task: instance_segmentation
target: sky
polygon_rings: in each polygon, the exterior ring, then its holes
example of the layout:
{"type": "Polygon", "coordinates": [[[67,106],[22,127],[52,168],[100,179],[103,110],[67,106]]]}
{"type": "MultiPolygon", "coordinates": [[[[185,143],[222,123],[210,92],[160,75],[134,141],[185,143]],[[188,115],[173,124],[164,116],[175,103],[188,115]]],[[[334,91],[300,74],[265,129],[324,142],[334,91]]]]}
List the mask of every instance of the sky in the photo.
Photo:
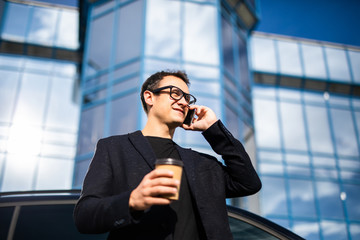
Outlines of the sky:
{"type": "Polygon", "coordinates": [[[260,7],[260,21],[254,30],[257,31],[306,38],[349,45],[360,46],[360,0],[258,0],[260,7]]]}

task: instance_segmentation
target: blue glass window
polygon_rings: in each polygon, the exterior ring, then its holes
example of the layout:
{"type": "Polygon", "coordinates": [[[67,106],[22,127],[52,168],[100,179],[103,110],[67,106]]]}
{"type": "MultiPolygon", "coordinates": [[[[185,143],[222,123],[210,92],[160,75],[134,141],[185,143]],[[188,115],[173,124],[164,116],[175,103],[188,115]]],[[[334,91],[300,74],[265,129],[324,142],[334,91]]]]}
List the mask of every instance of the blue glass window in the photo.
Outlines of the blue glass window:
{"type": "Polygon", "coordinates": [[[250,84],[249,77],[249,67],[248,63],[247,46],[246,41],[243,36],[242,38],[240,35],[236,34],[235,36],[237,47],[238,45],[238,51],[237,56],[239,63],[238,62],[239,66],[238,67],[240,72],[239,76],[242,88],[246,90],[246,91],[250,89],[249,84],[250,84]]]}
{"type": "Polygon", "coordinates": [[[219,65],[219,47],[218,40],[217,19],[218,15],[216,7],[212,5],[208,5],[196,4],[188,2],[184,2],[184,22],[183,45],[183,52],[184,60],[192,62],[210,64],[215,65],[219,65]]]}
{"type": "Polygon", "coordinates": [[[325,108],[314,106],[306,106],[306,117],[308,125],[308,133],[310,138],[310,142],[311,150],[314,152],[333,153],[333,148],[331,140],[330,129],[328,120],[328,116],[325,108]]]}
{"type": "Polygon", "coordinates": [[[137,123],[136,119],[137,119],[138,108],[139,104],[134,104],[140,101],[138,94],[129,94],[131,95],[124,96],[116,99],[112,101],[112,110],[110,126],[110,135],[123,134],[135,131],[137,127],[137,123]]]}
{"type": "Polygon", "coordinates": [[[111,12],[105,15],[93,20],[90,30],[88,41],[89,41],[88,54],[88,58],[86,63],[87,67],[87,75],[94,73],[109,67],[110,63],[110,58],[112,50],[113,29],[114,21],[114,12],[111,12]]]}
{"type": "Polygon", "coordinates": [[[351,51],[349,50],[348,52],[350,60],[350,62],[352,73],[353,78],[354,82],[359,83],[360,83],[360,67],[359,69],[360,63],[360,51],[351,51]]]}
{"type": "Polygon", "coordinates": [[[253,37],[251,41],[252,61],[252,66],[254,70],[274,73],[278,71],[277,68],[277,61],[276,57],[274,41],[270,39],[260,38],[253,37]]]}
{"type": "Polygon", "coordinates": [[[272,214],[277,216],[280,215],[287,215],[288,213],[287,205],[286,200],[286,193],[284,180],[283,178],[267,177],[263,177],[261,178],[263,185],[262,189],[260,193],[262,195],[261,202],[261,211],[263,215],[268,215],[272,214]]]}
{"type": "MultiPolygon", "coordinates": [[[[3,178],[1,190],[2,192],[13,191],[19,191],[32,189],[33,179],[35,175],[35,168],[39,159],[35,155],[29,154],[29,150],[24,156],[24,152],[20,154],[18,153],[17,149],[13,151],[16,153],[8,153],[6,160],[5,169],[4,167],[5,172],[3,178]]],[[[35,143],[30,141],[36,141],[41,139],[36,139],[27,139],[33,148],[35,143]]],[[[28,132],[32,131],[33,132],[39,132],[41,129],[35,129],[29,130],[28,128],[28,132]]],[[[10,145],[12,140],[10,139],[10,145]]],[[[32,149],[31,151],[37,151],[32,149]]],[[[24,149],[21,150],[24,151],[24,149]]]]}
{"type": "Polygon", "coordinates": [[[278,113],[276,103],[276,101],[257,99],[255,99],[253,104],[254,108],[254,115],[256,134],[256,140],[259,147],[269,147],[280,148],[280,141],[278,113]]]}
{"type": "Polygon", "coordinates": [[[328,70],[330,74],[330,79],[334,81],[343,81],[347,82],[351,81],[349,67],[345,50],[327,47],[325,48],[326,52],[326,55],[328,67],[328,70]]]}
{"type": "Polygon", "coordinates": [[[300,217],[316,217],[315,203],[314,198],[314,193],[313,186],[311,182],[312,181],[303,180],[299,180],[291,179],[290,181],[289,179],[289,184],[291,203],[291,207],[292,207],[291,211],[293,216],[300,217]]]}
{"type": "Polygon", "coordinates": [[[55,28],[58,17],[58,11],[54,10],[55,9],[38,8],[34,8],[33,11],[32,21],[31,21],[29,30],[28,39],[30,42],[45,45],[50,45],[48,46],[54,45],[55,35],[56,28],[55,28]]]}
{"type": "Polygon", "coordinates": [[[296,221],[296,219],[293,223],[293,225],[292,230],[299,235],[305,239],[318,240],[320,240],[319,229],[319,225],[317,222],[313,221],[296,221]]]}
{"type": "Polygon", "coordinates": [[[262,174],[266,174],[275,175],[283,176],[284,172],[284,166],[282,164],[264,163],[260,163],[259,165],[259,169],[262,174]]]}
{"type": "Polygon", "coordinates": [[[25,41],[27,28],[27,24],[26,24],[29,20],[29,13],[30,11],[28,6],[27,5],[19,4],[8,3],[7,6],[6,19],[5,17],[4,26],[2,32],[2,38],[11,40],[16,41],[25,41]]]}
{"type": "Polygon", "coordinates": [[[354,157],[359,156],[358,145],[356,139],[355,130],[353,122],[351,113],[349,110],[335,109],[331,109],[331,113],[333,125],[333,129],[335,136],[335,142],[338,155],[356,156],[354,157]]]}
{"type": "Polygon", "coordinates": [[[47,91],[49,83],[50,77],[45,75],[36,74],[30,73],[24,73],[22,79],[21,86],[17,103],[14,117],[13,122],[19,124],[30,124],[41,125],[43,121],[45,112],[45,108],[47,101],[47,91]]]}
{"type": "Polygon", "coordinates": [[[142,37],[141,33],[143,20],[143,12],[142,1],[139,1],[126,5],[118,10],[118,19],[117,23],[118,25],[117,29],[116,58],[116,62],[123,62],[132,58],[140,56],[141,51],[142,37]]]}
{"type": "Polygon", "coordinates": [[[226,121],[226,125],[234,136],[235,137],[238,139],[240,138],[240,131],[239,127],[238,118],[237,114],[233,111],[234,110],[228,107],[225,107],[226,121]]]}
{"type": "Polygon", "coordinates": [[[12,117],[12,113],[15,106],[16,100],[16,91],[18,86],[19,78],[20,74],[17,72],[2,70],[0,70],[0,102],[5,103],[7,104],[2,104],[1,110],[0,113],[0,121],[5,122],[10,122],[12,117]]]}
{"type": "Polygon", "coordinates": [[[317,192],[317,196],[319,204],[320,214],[322,218],[344,219],[342,218],[344,218],[342,205],[340,197],[340,193],[338,184],[334,182],[317,182],[316,185],[317,192]]]}
{"type": "Polygon", "coordinates": [[[231,24],[224,18],[222,18],[222,43],[223,59],[224,67],[233,77],[235,74],[234,65],[234,61],[233,50],[234,52],[232,39],[233,37],[233,30],[231,24]]]}
{"type": "Polygon", "coordinates": [[[48,46],[53,46],[71,49],[77,49],[79,45],[78,40],[78,30],[79,25],[78,18],[78,11],[75,9],[65,9],[53,7],[42,7],[24,4],[20,4],[8,2],[7,5],[7,12],[2,33],[2,37],[7,40],[33,43],[48,46]]]}
{"type": "Polygon", "coordinates": [[[59,17],[58,28],[56,31],[57,38],[56,39],[55,45],[59,47],[67,48],[72,49],[77,49],[79,46],[78,36],[79,28],[79,23],[78,25],[79,17],[79,13],[76,11],[72,10],[68,10],[62,9],[59,14],[59,17]]]}
{"type": "Polygon", "coordinates": [[[97,141],[103,136],[104,130],[104,121],[105,109],[105,105],[100,105],[95,107],[88,109],[82,112],[80,129],[79,130],[79,134],[82,138],[79,138],[78,147],[78,155],[89,153],[93,152],[95,148],[97,141]]]}
{"type": "Polygon", "coordinates": [[[174,59],[179,59],[181,56],[181,52],[180,48],[181,44],[181,17],[180,12],[181,6],[181,2],[177,1],[157,0],[147,1],[146,38],[146,47],[145,49],[146,55],[171,58],[174,59]]]}
{"type": "Polygon", "coordinates": [[[307,150],[307,145],[303,120],[304,120],[302,109],[302,107],[300,104],[292,103],[281,102],[280,104],[282,128],[282,131],[284,139],[284,145],[286,149],[299,150],[307,150]]]}
{"type": "Polygon", "coordinates": [[[297,43],[282,41],[277,41],[279,54],[280,72],[283,74],[295,75],[300,76],[302,75],[302,71],[301,66],[299,52],[299,46],[297,43]]]}
{"type": "Polygon", "coordinates": [[[305,75],[305,76],[309,78],[323,78],[323,79],[327,77],[325,64],[324,59],[323,48],[320,46],[303,44],[301,45],[305,75]]]}
{"type": "Polygon", "coordinates": [[[74,162],[71,160],[58,159],[50,158],[42,158],[39,163],[38,171],[36,181],[36,190],[60,189],[66,189],[72,185],[73,172],[74,162]],[[58,170],[61,169],[61,171],[58,170]]]}
{"type": "Polygon", "coordinates": [[[321,221],[321,226],[323,237],[323,238],[327,240],[331,240],[348,239],[347,236],[347,232],[345,224],[333,221],[328,221],[324,220],[326,221],[321,221]]]}
{"type": "Polygon", "coordinates": [[[357,224],[353,223],[355,224],[350,224],[350,230],[351,238],[354,239],[360,239],[360,224],[357,224]]]}

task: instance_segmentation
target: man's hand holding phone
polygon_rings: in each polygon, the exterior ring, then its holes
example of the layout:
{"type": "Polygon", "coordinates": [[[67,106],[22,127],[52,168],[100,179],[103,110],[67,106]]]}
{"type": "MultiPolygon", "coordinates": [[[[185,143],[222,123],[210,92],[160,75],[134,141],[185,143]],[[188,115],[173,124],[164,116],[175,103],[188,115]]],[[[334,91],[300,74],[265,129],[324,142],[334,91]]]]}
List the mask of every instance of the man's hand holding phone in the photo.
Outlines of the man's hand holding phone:
{"type": "Polygon", "coordinates": [[[205,106],[193,105],[194,106],[189,106],[188,113],[186,119],[187,121],[191,116],[189,115],[193,114],[190,112],[194,111],[194,118],[189,122],[184,121],[183,125],[182,123],[182,127],[186,130],[200,131],[204,131],[207,129],[217,121],[217,119],[216,115],[213,110],[205,106]]]}

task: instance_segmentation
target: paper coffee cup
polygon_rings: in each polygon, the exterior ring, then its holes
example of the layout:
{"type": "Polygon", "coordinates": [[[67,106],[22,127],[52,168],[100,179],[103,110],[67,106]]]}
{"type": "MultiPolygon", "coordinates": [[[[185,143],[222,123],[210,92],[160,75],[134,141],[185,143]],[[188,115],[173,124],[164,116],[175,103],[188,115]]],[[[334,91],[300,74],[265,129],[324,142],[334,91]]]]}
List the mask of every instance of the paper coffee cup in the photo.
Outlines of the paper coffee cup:
{"type": "MultiPolygon", "coordinates": [[[[158,169],[164,169],[172,171],[174,173],[173,178],[174,179],[178,180],[181,184],[181,179],[183,167],[183,162],[180,160],[175,159],[171,158],[166,158],[162,159],[157,159],[155,163],[155,168],[158,169]]],[[[174,196],[173,194],[169,195],[164,195],[161,197],[167,198],[173,200],[178,200],[179,196],[180,186],[179,184],[177,191],[178,190],[176,194],[174,196]]]]}

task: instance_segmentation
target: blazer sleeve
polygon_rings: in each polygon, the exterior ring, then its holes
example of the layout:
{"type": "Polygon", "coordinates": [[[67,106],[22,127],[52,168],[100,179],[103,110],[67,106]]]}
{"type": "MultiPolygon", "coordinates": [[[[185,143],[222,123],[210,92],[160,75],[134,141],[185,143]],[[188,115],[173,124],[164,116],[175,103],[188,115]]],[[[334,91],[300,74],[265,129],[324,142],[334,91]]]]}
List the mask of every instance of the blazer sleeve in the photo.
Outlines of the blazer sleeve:
{"type": "Polygon", "coordinates": [[[260,190],[262,185],[260,180],[252,164],[250,159],[243,146],[225,127],[219,119],[217,122],[213,124],[210,128],[203,132],[203,135],[213,149],[217,154],[221,155],[225,163],[223,170],[225,181],[226,197],[239,197],[254,194],[260,190]]]}
{"type": "Polygon", "coordinates": [[[131,191],[126,191],[119,194],[113,194],[113,171],[109,154],[107,141],[103,139],[97,143],[96,150],[83,183],[83,188],[79,199],[74,210],[74,219],[77,229],[82,233],[102,233],[107,232],[113,229],[120,228],[129,225],[137,221],[135,220],[130,212],[128,203],[129,201],[131,191]]]}

